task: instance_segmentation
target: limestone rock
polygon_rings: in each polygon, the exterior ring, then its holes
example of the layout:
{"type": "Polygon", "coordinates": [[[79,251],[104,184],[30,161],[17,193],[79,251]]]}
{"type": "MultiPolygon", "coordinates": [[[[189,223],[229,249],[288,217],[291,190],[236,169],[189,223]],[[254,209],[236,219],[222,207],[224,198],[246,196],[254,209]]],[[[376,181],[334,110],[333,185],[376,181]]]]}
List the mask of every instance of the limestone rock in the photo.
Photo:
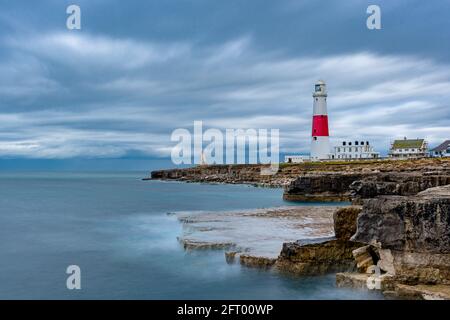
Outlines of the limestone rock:
{"type": "Polygon", "coordinates": [[[356,233],[357,219],[359,213],[361,212],[362,208],[358,206],[353,206],[351,207],[347,207],[341,208],[336,211],[333,216],[334,226],[335,235],[337,239],[348,240],[356,233]]]}
{"type": "Polygon", "coordinates": [[[412,284],[450,284],[450,185],[441,187],[432,188],[413,196],[383,196],[365,201],[362,212],[358,217],[357,231],[352,240],[380,247],[379,254],[381,259],[379,265],[382,270],[394,275],[400,282],[412,284]]]}
{"type": "Polygon", "coordinates": [[[341,173],[323,173],[307,174],[299,177],[291,182],[285,189],[283,196],[284,200],[297,201],[349,201],[350,199],[349,187],[354,181],[362,179],[363,174],[359,173],[341,173]]]}
{"type": "Polygon", "coordinates": [[[240,264],[248,267],[252,267],[265,269],[270,268],[275,264],[277,259],[276,258],[262,257],[242,254],[239,256],[240,262],[240,264]]]}
{"type": "Polygon", "coordinates": [[[379,259],[377,263],[377,266],[383,271],[391,275],[395,275],[395,273],[394,258],[390,249],[378,249],[377,251],[379,255],[379,259]]]}
{"type": "Polygon", "coordinates": [[[375,258],[375,254],[372,249],[370,245],[367,245],[354,250],[353,251],[352,253],[355,259],[357,266],[358,271],[363,272],[361,273],[366,273],[369,268],[370,267],[375,265],[377,258],[375,258]]]}
{"type": "Polygon", "coordinates": [[[395,172],[383,173],[372,175],[367,175],[358,180],[353,182],[349,187],[351,197],[355,203],[360,203],[359,199],[374,198],[381,195],[399,195],[403,196],[414,195],[429,188],[450,184],[450,172],[446,171],[434,171],[426,173],[419,171],[413,172],[395,172]]]}
{"type": "Polygon", "coordinates": [[[420,285],[412,286],[401,284],[397,284],[395,287],[395,293],[397,297],[401,298],[405,298],[421,300],[450,300],[450,286],[442,285],[420,285]]]}
{"type": "Polygon", "coordinates": [[[330,238],[318,239],[310,241],[287,243],[283,243],[283,248],[276,262],[276,268],[281,271],[304,275],[311,275],[332,272],[352,270],[355,268],[355,264],[352,253],[353,250],[361,246],[361,244],[354,242],[342,240],[330,240],[330,238]]]}
{"type": "Polygon", "coordinates": [[[397,196],[384,196],[366,200],[362,211],[358,218],[357,231],[352,240],[369,244],[380,242],[383,248],[404,251],[439,253],[450,253],[450,184],[448,186],[433,188],[414,196],[405,197],[397,196]]]}
{"type": "Polygon", "coordinates": [[[360,289],[380,290],[385,291],[390,290],[394,290],[395,284],[394,279],[392,276],[385,274],[379,276],[375,278],[373,275],[365,273],[357,273],[345,272],[341,273],[336,273],[336,287],[344,287],[360,289]],[[376,283],[372,280],[376,278],[376,283]]]}

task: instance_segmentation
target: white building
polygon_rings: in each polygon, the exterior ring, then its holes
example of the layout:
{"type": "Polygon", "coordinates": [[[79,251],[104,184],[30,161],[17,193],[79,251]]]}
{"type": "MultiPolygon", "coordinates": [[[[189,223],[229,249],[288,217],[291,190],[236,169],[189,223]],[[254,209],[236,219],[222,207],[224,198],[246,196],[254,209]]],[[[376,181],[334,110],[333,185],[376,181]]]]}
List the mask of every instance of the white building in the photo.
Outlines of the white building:
{"type": "Polygon", "coordinates": [[[396,140],[391,143],[391,147],[389,153],[389,157],[395,159],[402,159],[419,158],[428,157],[428,146],[427,142],[423,139],[408,139],[405,137],[404,139],[396,140]]]}
{"type": "Polygon", "coordinates": [[[433,157],[450,157],[450,140],[446,140],[441,144],[430,151],[430,155],[433,157]]]}
{"type": "Polygon", "coordinates": [[[349,160],[350,159],[375,159],[380,157],[379,153],[374,151],[374,148],[370,145],[369,141],[356,140],[358,141],[343,141],[338,145],[334,147],[333,153],[330,154],[329,158],[333,160],[345,159],[349,160]]]}
{"type": "Polygon", "coordinates": [[[306,161],[309,161],[310,158],[308,156],[296,155],[286,155],[284,158],[284,162],[287,163],[302,163],[306,161]]]}

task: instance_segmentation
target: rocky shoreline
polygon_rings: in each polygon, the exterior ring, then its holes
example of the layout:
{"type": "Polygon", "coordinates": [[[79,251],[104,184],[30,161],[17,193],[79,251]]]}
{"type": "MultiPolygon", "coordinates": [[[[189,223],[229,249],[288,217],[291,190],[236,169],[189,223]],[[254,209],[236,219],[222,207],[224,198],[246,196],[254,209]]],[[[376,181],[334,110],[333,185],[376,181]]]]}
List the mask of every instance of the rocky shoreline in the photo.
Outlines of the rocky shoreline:
{"type": "MultiPolygon", "coordinates": [[[[226,256],[228,263],[239,260],[241,264],[256,267],[269,268],[300,275],[308,275],[335,272],[337,287],[347,286],[380,290],[388,297],[418,299],[450,299],[450,159],[423,159],[412,161],[382,161],[346,163],[329,163],[293,165],[282,166],[275,176],[260,176],[261,166],[203,166],[187,169],[157,171],[152,173],[151,179],[173,180],[195,182],[234,183],[247,183],[260,186],[284,187],[284,199],[294,201],[350,201],[355,205],[347,208],[333,208],[331,231],[300,239],[284,241],[278,255],[259,255],[229,247],[226,256]]],[[[293,219],[286,226],[296,225],[293,219]]]]}

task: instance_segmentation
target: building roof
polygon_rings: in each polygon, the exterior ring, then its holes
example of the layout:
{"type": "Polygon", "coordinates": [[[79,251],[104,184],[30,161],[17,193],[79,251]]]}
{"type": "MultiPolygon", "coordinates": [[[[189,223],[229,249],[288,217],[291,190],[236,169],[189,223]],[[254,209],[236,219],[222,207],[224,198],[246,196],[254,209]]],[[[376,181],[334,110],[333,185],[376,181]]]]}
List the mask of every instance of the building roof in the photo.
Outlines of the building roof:
{"type": "Polygon", "coordinates": [[[395,140],[393,143],[393,149],[415,148],[421,148],[424,142],[424,139],[404,139],[400,140],[395,140]]]}
{"type": "Polygon", "coordinates": [[[436,151],[438,152],[447,150],[450,146],[450,140],[447,140],[445,141],[441,144],[430,151],[436,152],[436,151]]]}

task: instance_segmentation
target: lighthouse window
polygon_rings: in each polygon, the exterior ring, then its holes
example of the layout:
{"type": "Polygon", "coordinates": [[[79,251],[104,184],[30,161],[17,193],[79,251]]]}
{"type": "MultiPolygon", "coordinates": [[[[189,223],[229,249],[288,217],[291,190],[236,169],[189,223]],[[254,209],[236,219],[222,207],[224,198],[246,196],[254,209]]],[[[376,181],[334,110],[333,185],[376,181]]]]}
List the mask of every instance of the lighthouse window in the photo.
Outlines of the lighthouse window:
{"type": "Polygon", "coordinates": [[[315,92],[319,92],[320,90],[320,85],[315,85],[315,92]]]}

